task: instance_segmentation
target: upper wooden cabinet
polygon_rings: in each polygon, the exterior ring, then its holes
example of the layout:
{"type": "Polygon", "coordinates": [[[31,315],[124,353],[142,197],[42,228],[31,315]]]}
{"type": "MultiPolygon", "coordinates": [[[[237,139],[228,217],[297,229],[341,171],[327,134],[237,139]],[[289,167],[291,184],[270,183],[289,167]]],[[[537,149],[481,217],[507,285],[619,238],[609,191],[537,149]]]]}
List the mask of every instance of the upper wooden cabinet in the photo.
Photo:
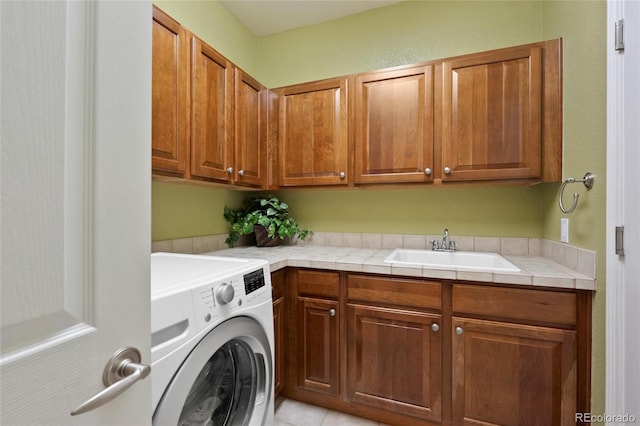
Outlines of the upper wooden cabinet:
{"type": "Polygon", "coordinates": [[[430,182],[433,178],[433,67],[429,65],[379,72],[359,74],[354,77],[353,97],[355,150],[355,183],[366,183],[430,182]]]}
{"type": "Polygon", "coordinates": [[[234,181],[238,184],[250,186],[262,186],[266,180],[267,160],[267,89],[242,70],[235,68],[235,116],[234,181]]]}
{"type": "Polygon", "coordinates": [[[155,174],[205,181],[256,187],[267,186],[267,89],[219,53],[154,6],[153,19],[153,118],[152,169],[155,174]]]}
{"type": "Polygon", "coordinates": [[[187,168],[187,163],[190,137],[189,132],[189,46],[187,34],[183,27],[159,9],[154,6],[153,11],[153,31],[152,92],[152,168],[157,171],[183,176],[187,168]]]}
{"type": "Polygon", "coordinates": [[[152,166],[154,174],[195,180],[262,188],[308,186],[346,186],[380,184],[445,184],[474,181],[504,181],[529,183],[561,181],[562,171],[562,44],[560,39],[289,86],[270,90],[235,66],[230,61],[154,6],[153,17],[153,81],[152,166]]]}
{"type": "Polygon", "coordinates": [[[192,118],[191,122],[192,136],[191,174],[198,177],[215,179],[221,181],[232,182],[234,161],[233,152],[233,113],[234,73],[231,62],[225,58],[198,38],[193,35],[192,40],[192,118]]]}
{"type": "Polygon", "coordinates": [[[336,78],[310,83],[296,85],[278,89],[279,101],[278,152],[279,186],[310,185],[345,185],[349,182],[348,169],[347,97],[347,78],[336,78]]]}
{"type": "Polygon", "coordinates": [[[543,94],[542,49],[538,44],[464,56],[443,62],[442,67],[442,181],[512,179],[535,179],[541,177],[542,147],[542,98],[543,94]]]}

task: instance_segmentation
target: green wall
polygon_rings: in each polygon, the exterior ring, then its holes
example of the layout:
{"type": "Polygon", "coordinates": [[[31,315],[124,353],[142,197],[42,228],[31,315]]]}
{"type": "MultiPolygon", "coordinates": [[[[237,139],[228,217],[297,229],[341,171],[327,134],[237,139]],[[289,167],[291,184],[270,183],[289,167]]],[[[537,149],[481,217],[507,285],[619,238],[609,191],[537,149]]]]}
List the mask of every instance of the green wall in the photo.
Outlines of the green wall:
{"type": "Polygon", "coordinates": [[[218,1],[202,0],[154,0],[153,3],[207,43],[239,67],[253,76],[257,76],[257,38],[223,6],[218,1]]]}
{"type": "Polygon", "coordinates": [[[223,217],[223,206],[239,207],[246,194],[231,190],[187,185],[152,182],[152,241],[158,241],[168,239],[206,235],[219,234],[227,232],[227,224],[223,217]]]}
{"type": "Polygon", "coordinates": [[[374,9],[355,15],[260,38],[258,44],[259,80],[269,87],[274,87],[392,66],[401,65],[538,41],[542,38],[543,3],[538,1],[446,1],[406,1],[382,8],[374,9]]]}
{"type": "Polygon", "coordinates": [[[291,205],[292,213],[307,228],[317,231],[418,234],[441,234],[444,228],[448,227],[454,240],[456,235],[540,237],[541,211],[532,207],[541,203],[540,190],[535,186],[526,188],[500,187],[481,187],[342,190],[291,190],[279,191],[276,195],[291,205]],[[511,205],[505,209],[505,198],[510,200],[511,205]]]}
{"type": "Polygon", "coordinates": [[[588,170],[596,175],[594,187],[588,193],[582,184],[569,185],[566,190],[564,205],[571,203],[573,191],[580,194],[577,210],[569,215],[562,214],[557,205],[557,195],[558,185],[550,185],[543,190],[543,238],[559,239],[560,217],[568,217],[570,221],[570,243],[597,251],[597,270],[598,290],[593,298],[592,371],[592,413],[603,413],[605,398],[605,352],[606,294],[605,290],[606,206],[606,29],[607,7],[605,1],[547,1],[544,6],[543,23],[544,38],[564,37],[564,100],[563,104],[564,130],[564,154],[563,177],[582,177],[588,170]]]}

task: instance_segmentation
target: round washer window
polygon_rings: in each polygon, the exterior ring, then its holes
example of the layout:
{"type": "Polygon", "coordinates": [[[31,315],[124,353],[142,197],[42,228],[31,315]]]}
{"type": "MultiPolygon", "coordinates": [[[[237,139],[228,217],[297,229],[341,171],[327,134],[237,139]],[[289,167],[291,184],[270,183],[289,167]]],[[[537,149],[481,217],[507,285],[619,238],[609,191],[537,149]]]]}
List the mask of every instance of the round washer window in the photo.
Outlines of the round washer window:
{"type": "Polygon", "coordinates": [[[224,345],[212,355],[201,371],[188,394],[187,399],[179,419],[179,426],[196,426],[241,425],[246,423],[246,418],[255,402],[255,383],[257,371],[256,361],[252,350],[246,342],[235,339],[224,345]]]}
{"type": "Polygon", "coordinates": [[[239,316],[230,319],[218,325],[202,338],[184,360],[165,390],[154,412],[153,426],[198,426],[235,425],[251,426],[264,423],[272,407],[273,389],[273,359],[271,345],[262,325],[250,317],[239,316]]]}

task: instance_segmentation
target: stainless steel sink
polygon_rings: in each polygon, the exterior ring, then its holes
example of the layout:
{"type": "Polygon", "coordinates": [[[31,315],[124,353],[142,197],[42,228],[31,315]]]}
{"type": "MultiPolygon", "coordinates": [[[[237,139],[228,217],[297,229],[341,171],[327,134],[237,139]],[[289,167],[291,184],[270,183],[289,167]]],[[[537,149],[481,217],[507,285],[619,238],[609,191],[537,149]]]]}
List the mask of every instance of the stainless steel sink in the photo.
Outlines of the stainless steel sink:
{"type": "Polygon", "coordinates": [[[411,249],[395,249],[385,260],[385,262],[400,265],[420,265],[427,268],[440,269],[450,269],[464,271],[503,272],[520,272],[521,270],[503,257],[496,253],[472,252],[449,252],[411,249]]]}

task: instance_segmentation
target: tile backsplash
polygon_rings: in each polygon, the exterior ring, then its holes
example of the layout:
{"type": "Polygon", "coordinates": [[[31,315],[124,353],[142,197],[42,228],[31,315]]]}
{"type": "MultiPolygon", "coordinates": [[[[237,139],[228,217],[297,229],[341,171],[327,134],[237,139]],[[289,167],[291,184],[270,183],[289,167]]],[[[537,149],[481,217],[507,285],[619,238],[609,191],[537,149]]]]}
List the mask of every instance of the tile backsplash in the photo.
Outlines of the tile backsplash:
{"type": "MultiPolygon", "coordinates": [[[[592,278],[596,278],[596,252],[549,240],[534,238],[500,237],[479,237],[450,235],[451,240],[456,241],[458,251],[494,252],[509,256],[540,256],[546,258],[592,278]]],[[[296,240],[287,241],[287,244],[332,246],[374,249],[392,249],[399,248],[422,249],[429,249],[431,240],[441,240],[443,235],[418,235],[396,234],[317,232],[304,241],[296,240]]],[[[157,241],[152,242],[152,252],[198,253],[209,252],[228,248],[225,241],[229,234],[221,234],[157,241]]],[[[236,246],[251,244],[248,237],[242,237],[236,246]]]]}

